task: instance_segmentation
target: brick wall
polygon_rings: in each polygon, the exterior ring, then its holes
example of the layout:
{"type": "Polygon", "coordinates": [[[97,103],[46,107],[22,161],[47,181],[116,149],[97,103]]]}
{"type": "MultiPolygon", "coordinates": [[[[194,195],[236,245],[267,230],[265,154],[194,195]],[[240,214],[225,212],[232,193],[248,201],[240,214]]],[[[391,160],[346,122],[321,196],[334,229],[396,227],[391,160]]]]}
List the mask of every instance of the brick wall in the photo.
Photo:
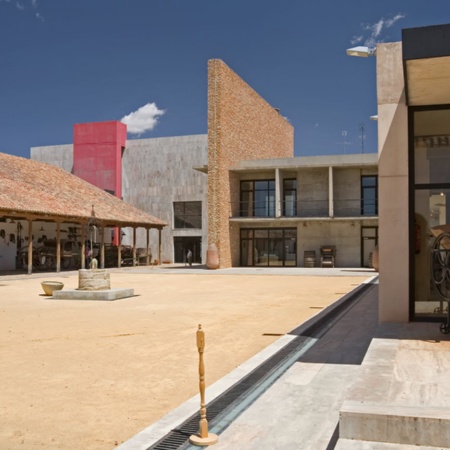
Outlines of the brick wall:
{"type": "Polygon", "coordinates": [[[238,209],[239,195],[238,180],[229,171],[241,160],[293,157],[294,147],[294,131],[292,125],[247,84],[221,60],[209,60],[208,65],[208,220],[209,224],[208,242],[216,244],[219,251],[220,267],[224,268],[239,264],[239,235],[237,229],[230,232],[229,219],[231,211],[238,209]]]}

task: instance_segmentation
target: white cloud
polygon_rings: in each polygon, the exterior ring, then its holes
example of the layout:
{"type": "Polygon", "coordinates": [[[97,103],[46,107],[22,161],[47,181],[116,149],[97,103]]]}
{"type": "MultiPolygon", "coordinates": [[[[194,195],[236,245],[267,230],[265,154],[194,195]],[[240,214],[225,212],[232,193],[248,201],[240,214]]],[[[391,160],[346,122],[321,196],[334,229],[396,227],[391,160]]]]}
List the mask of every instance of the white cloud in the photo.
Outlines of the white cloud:
{"type": "Polygon", "coordinates": [[[352,45],[358,44],[359,43],[363,41],[364,37],[363,35],[356,36],[356,35],[352,37],[351,41],[350,41],[352,45]]]}
{"type": "Polygon", "coordinates": [[[162,116],[165,112],[165,110],[159,110],[155,103],[147,103],[147,104],[139,108],[135,111],[125,116],[120,119],[121,122],[127,125],[127,129],[128,133],[133,134],[139,135],[147,131],[151,130],[157,125],[159,116],[162,116]]]}
{"type": "Polygon", "coordinates": [[[371,47],[375,47],[377,42],[384,42],[381,38],[382,32],[386,29],[391,27],[398,21],[404,18],[406,15],[399,13],[394,16],[388,19],[382,18],[376,22],[371,24],[362,25],[363,29],[370,32],[370,35],[364,39],[364,35],[358,36],[354,36],[351,40],[351,45],[364,41],[364,45],[371,47]]]}
{"type": "Polygon", "coordinates": [[[15,1],[7,0],[0,0],[0,3],[4,2],[9,3],[11,3],[11,5],[15,6],[19,11],[30,10],[29,4],[34,11],[34,16],[38,19],[42,21],[44,21],[44,17],[43,16],[38,10],[38,0],[32,0],[28,3],[23,0],[13,0],[15,1]]]}

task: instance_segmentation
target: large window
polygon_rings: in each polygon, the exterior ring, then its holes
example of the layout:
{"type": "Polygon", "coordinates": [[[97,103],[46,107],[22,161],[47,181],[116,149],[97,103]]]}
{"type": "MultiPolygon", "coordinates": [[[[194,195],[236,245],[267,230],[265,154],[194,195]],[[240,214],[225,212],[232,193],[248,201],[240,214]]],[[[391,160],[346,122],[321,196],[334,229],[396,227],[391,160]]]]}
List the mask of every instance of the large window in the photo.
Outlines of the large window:
{"type": "Polygon", "coordinates": [[[189,228],[202,229],[202,206],[200,201],[196,201],[194,202],[174,202],[174,224],[175,228],[189,228]]]}
{"type": "Polygon", "coordinates": [[[254,181],[241,181],[240,192],[240,215],[244,217],[275,217],[275,180],[256,180],[254,181]]]}
{"type": "Polygon", "coordinates": [[[283,215],[287,217],[295,217],[297,214],[297,183],[296,179],[283,179],[283,215]]]}
{"type": "Polygon", "coordinates": [[[282,228],[280,229],[241,229],[241,266],[261,266],[270,267],[297,266],[297,228],[282,228]]]}
{"type": "Polygon", "coordinates": [[[368,216],[374,216],[378,215],[378,177],[374,175],[369,176],[361,176],[361,215],[368,216]]]}
{"type": "Polygon", "coordinates": [[[410,136],[413,161],[411,168],[413,181],[411,191],[414,207],[410,230],[411,257],[413,262],[413,270],[411,275],[413,279],[412,314],[415,319],[443,317],[448,306],[446,301],[450,296],[450,203],[446,201],[450,196],[450,107],[433,108],[414,108],[410,117],[413,122],[414,135],[410,136]]]}

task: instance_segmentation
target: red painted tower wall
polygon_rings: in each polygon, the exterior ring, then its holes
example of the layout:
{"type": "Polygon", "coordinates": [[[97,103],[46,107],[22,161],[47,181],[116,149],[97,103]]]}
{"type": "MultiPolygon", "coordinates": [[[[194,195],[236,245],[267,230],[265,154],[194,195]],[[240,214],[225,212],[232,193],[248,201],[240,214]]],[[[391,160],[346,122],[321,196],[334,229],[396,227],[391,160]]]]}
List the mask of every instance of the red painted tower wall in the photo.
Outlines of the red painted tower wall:
{"type": "Polygon", "coordinates": [[[117,121],[110,121],[106,122],[99,122],[80,124],[74,124],[74,164],[73,166],[74,174],[96,186],[107,191],[120,198],[122,197],[122,149],[126,146],[127,129],[126,125],[117,121]]]}

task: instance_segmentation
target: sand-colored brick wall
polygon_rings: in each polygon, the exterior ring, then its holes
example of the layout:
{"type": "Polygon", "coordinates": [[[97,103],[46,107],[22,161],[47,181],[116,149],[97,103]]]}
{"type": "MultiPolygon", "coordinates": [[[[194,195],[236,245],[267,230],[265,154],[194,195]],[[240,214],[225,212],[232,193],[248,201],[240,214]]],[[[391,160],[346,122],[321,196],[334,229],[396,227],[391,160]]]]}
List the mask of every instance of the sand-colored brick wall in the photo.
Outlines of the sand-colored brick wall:
{"type": "Polygon", "coordinates": [[[219,252],[220,267],[224,268],[239,264],[239,233],[233,229],[230,237],[229,217],[232,211],[238,211],[239,193],[238,181],[229,170],[237,166],[239,160],[278,158],[292,157],[294,152],[294,131],[292,125],[222,61],[217,59],[208,61],[208,220],[209,224],[208,242],[217,244],[219,252]]]}

